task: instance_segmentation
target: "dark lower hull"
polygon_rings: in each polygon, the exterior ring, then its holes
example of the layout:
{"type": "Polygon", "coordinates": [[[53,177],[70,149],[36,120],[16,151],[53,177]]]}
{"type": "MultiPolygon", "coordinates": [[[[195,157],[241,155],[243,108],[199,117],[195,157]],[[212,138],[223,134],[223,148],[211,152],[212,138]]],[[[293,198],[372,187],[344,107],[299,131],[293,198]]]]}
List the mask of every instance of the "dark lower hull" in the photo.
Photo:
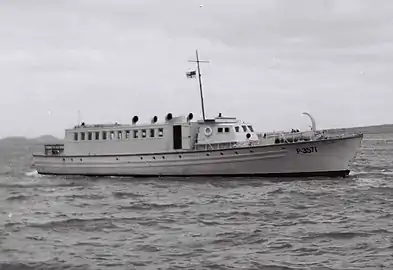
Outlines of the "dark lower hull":
{"type": "Polygon", "coordinates": [[[274,173],[252,174],[211,174],[189,175],[172,175],[142,174],[86,174],[66,173],[62,174],[54,173],[42,173],[38,172],[39,174],[44,175],[63,175],[76,176],[99,177],[151,177],[211,177],[252,177],[275,178],[279,177],[282,178],[296,178],[319,177],[344,177],[349,176],[350,170],[342,170],[338,171],[323,171],[307,172],[285,173],[274,173]]]}

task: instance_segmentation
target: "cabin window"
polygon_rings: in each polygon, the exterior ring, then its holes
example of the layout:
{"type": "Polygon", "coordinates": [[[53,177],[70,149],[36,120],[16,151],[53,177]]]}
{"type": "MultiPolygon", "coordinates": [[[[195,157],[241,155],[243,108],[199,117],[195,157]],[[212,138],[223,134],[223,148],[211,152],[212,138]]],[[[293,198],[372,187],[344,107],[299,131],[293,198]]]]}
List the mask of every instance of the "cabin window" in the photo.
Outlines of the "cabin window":
{"type": "Polygon", "coordinates": [[[126,130],[125,133],[125,139],[128,140],[130,136],[130,130],[126,130]]]}
{"type": "Polygon", "coordinates": [[[99,134],[99,132],[95,132],[95,140],[99,140],[100,139],[99,134]]]}
{"type": "Polygon", "coordinates": [[[250,125],[249,124],[248,129],[252,132],[254,132],[254,130],[252,126],[250,125]]]}
{"type": "Polygon", "coordinates": [[[118,131],[117,134],[117,138],[118,140],[122,140],[122,131],[118,131]]]}
{"type": "Polygon", "coordinates": [[[158,131],[158,137],[163,137],[163,128],[159,128],[158,131]]]}
{"type": "Polygon", "coordinates": [[[138,138],[138,130],[133,130],[133,136],[134,138],[138,138]]]}
{"type": "Polygon", "coordinates": [[[218,127],[217,131],[218,129],[218,133],[222,133],[223,132],[223,128],[222,127],[218,127]]]}
{"type": "Polygon", "coordinates": [[[244,125],[242,125],[242,128],[244,132],[247,132],[247,127],[244,125]]]}
{"type": "Polygon", "coordinates": [[[81,132],[81,140],[85,140],[85,133],[83,132],[81,132]]]}
{"type": "Polygon", "coordinates": [[[225,127],[225,133],[229,133],[230,131],[229,127],[225,127]]]}
{"type": "Polygon", "coordinates": [[[107,140],[107,133],[108,132],[104,131],[102,133],[102,138],[103,140],[107,140]]]}
{"type": "Polygon", "coordinates": [[[236,126],[235,129],[236,132],[239,132],[240,131],[239,126],[236,126]]]}
{"type": "Polygon", "coordinates": [[[88,132],[88,140],[92,140],[92,132],[88,132]]]}
{"type": "Polygon", "coordinates": [[[154,138],[155,136],[155,130],[154,129],[150,129],[150,137],[154,138]]]}
{"type": "Polygon", "coordinates": [[[142,138],[146,138],[146,130],[144,129],[140,130],[142,131],[142,138]]]}
{"type": "Polygon", "coordinates": [[[74,134],[74,140],[77,141],[78,141],[78,134],[76,131],[74,134]]]}
{"type": "Polygon", "coordinates": [[[114,131],[110,131],[110,140],[114,140],[115,136],[114,131]]]}

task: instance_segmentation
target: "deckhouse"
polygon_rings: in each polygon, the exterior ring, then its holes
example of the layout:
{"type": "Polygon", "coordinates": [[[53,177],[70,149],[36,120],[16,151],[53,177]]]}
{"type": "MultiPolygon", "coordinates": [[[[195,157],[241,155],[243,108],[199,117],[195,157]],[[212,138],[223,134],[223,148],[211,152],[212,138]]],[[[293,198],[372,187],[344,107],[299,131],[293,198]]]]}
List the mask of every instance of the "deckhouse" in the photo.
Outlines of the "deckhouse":
{"type": "Polygon", "coordinates": [[[258,142],[258,137],[251,124],[244,122],[233,117],[223,117],[220,113],[219,116],[212,119],[201,120],[192,122],[193,116],[191,112],[186,118],[185,116],[173,117],[170,112],[165,116],[165,121],[159,122],[157,116],[153,117],[150,124],[138,124],[139,116],[134,116],[132,120],[132,124],[89,124],[83,123],[65,131],[65,140],[64,145],[47,145],[46,153],[54,155],[103,155],[156,153],[176,151],[209,150],[240,146],[251,145],[258,142]]]}

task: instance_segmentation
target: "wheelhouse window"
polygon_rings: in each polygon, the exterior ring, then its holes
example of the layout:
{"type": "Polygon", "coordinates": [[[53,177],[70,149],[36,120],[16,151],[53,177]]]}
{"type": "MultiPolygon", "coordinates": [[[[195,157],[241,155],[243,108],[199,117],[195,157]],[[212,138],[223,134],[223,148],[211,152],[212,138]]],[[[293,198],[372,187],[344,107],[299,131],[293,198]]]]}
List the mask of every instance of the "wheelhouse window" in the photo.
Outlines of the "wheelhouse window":
{"type": "Polygon", "coordinates": [[[229,127],[225,127],[225,133],[229,133],[230,131],[229,127]]]}
{"type": "Polygon", "coordinates": [[[252,132],[254,132],[254,130],[252,126],[250,125],[248,125],[248,129],[252,132]]]}
{"type": "Polygon", "coordinates": [[[102,138],[103,140],[107,140],[107,133],[108,132],[104,131],[102,133],[102,138]]]}
{"type": "Polygon", "coordinates": [[[158,137],[163,137],[163,128],[159,128],[158,131],[158,137]]]}
{"type": "Polygon", "coordinates": [[[142,138],[146,138],[146,130],[144,129],[140,130],[142,131],[142,138]]]}
{"type": "Polygon", "coordinates": [[[95,140],[99,140],[100,138],[99,134],[101,134],[99,132],[95,132],[95,140]]]}
{"type": "Polygon", "coordinates": [[[92,132],[88,132],[88,140],[92,140],[92,132]]]}
{"type": "Polygon", "coordinates": [[[81,132],[81,140],[85,140],[85,133],[83,132],[81,132]]]}
{"type": "Polygon", "coordinates": [[[150,129],[150,137],[154,138],[155,136],[155,129],[150,129]]]}
{"type": "Polygon", "coordinates": [[[133,130],[133,138],[138,138],[138,130],[133,130]]]}
{"type": "Polygon", "coordinates": [[[244,125],[242,125],[242,128],[244,132],[247,132],[247,127],[244,125]]]}
{"type": "Polygon", "coordinates": [[[125,133],[125,139],[128,140],[130,136],[130,130],[126,130],[125,133]]]}
{"type": "Polygon", "coordinates": [[[239,132],[240,130],[239,126],[236,126],[235,129],[236,132],[239,132]]]}
{"type": "Polygon", "coordinates": [[[223,132],[223,128],[222,127],[218,127],[217,131],[219,132],[217,133],[222,133],[223,132]]]}
{"type": "Polygon", "coordinates": [[[76,131],[74,134],[74,141],[78,141],[78,134],[76,131]]]}
{"type": "Polygon", "coordinates": [[[117,138],[118,140],[122,140],[122,131],[117,131],[117,138]]]}
{"type": "Polygon", "coordinates": [[[114,131],[110,131],[110,140],[114,140],[115,136],[115,135],[114,131]]]}

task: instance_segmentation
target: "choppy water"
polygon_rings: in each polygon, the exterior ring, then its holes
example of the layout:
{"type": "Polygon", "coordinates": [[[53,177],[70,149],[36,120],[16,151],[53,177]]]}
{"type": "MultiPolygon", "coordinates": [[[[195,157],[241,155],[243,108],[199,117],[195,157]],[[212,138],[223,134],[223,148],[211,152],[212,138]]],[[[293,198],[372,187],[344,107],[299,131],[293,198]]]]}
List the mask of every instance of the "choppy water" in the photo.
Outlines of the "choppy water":
{"type": "Polygon", "coordinates": [[[366,136],[360,153],[354,165],[352,176],[346,179],[280,181],[264,179],[196,179],[185,181],[166,179],[145,179],[141,180],[106,178],[98,179],[46,177],[38,176],[27,167],[18,172],[0,176],[0,269],[268,269],[393,269],[393,134],[366,136]]]}

